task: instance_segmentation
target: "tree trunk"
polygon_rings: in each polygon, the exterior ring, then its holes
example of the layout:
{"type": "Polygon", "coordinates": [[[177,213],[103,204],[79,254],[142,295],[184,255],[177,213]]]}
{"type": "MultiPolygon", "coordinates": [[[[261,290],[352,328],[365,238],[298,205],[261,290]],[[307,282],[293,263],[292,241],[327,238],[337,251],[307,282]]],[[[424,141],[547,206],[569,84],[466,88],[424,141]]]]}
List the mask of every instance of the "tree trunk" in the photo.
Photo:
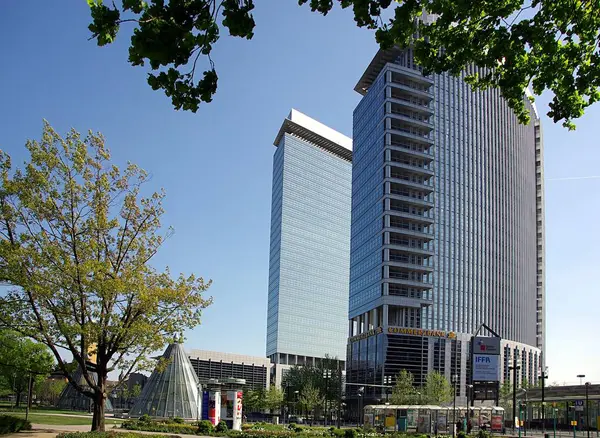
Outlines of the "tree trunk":
{"type": "MultiPolygon", "coordinates": [[[[93,413],[92,424],[91,431],[105,432],[105,399],[104,390],[96,393],[94,398],[92,399],[93,407],[93,413]]],[[[102,389],[105,385],[101,385],[102,389]]]]}
{"type": "Polygon", "coordinates": [[[22,392],[20,391],[16,391],[15,407],[17,408],[20,407],[21,397],[22,392]]]}

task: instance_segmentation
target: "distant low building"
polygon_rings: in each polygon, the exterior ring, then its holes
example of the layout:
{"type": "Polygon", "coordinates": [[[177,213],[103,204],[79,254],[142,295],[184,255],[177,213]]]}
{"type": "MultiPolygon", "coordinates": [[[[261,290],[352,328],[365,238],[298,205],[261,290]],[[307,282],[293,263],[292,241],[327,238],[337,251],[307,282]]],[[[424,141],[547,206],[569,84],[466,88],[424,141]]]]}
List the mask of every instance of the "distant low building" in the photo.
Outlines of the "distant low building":
{"type": "Polygon", "coordinates": [[[245,389],[269,389],[271,362],[269,358],[228,353],[199,350],[191,350],[189,353],[189,358],[199,380],[200,384],[207,384],[210,379],[224,380],[230,378],[241,379],[245,379],[246,383],[245,389]]]}
{"type": "Polygon", "coordinates": [[[133,392],[135,385],[139,385],[141,391],[143,389],[148,379],[148,376],[141,373],[131,373],[128,378],[127,386],[127,390],[131,393],[133,392]]]}

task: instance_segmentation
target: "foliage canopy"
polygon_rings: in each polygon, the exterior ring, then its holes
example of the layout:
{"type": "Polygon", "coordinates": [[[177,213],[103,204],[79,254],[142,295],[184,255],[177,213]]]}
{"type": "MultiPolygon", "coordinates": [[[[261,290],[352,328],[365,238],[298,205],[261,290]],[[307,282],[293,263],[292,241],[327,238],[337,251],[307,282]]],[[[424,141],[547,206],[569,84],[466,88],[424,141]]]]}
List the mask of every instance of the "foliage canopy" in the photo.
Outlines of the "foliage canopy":
{"type": "Polygon", "coordinates": [[[25,337],[16,332],[7,330],[0,330],[0,388],[8,390],[16,395],[16,406],[19,406],[22,394],[28,390],[30,375],[33,384],[38,385],[44,382],[46,378],[51,372],[55,363],[54,358],[46,346],[25,337]]]}
{"type": "MultiPolygon", "coordinates": [[[[600,13],[595,3],[585,0],[469,0],[408,0],[400,2],[383,0],[297,0],[300,5],[308,3],[312,10],[326,15],[337,2],[342,8],[352,8],[356,25],[376,30],[376,39],[382,48],[414,46],[416,60],[428,74],[447,72],[457,76],[472,64],[481,68],[466,75],[465,80],[475,89],[499,88],[521,121],[528,122],[529,115],[523,100],[523,90],[530,85],[537,96],[547,89],[554,94],[547,116],[571,129],[575,127],[572,120],[582,116],[586,108],[600,99],[600,50],[597,43],[600,37],[600,13]],[[424,13],[436,19],[418,20],[424,13]]],[[[149,64],[152,71],[148,76],[148,83],[155,90],[163,90],[176,108],[196,112],[201,102],[210,102],[217,89],[217,73],[210,56],[220,34],[220,24],[233,36],[250,39],[254,36],[255,21],[253,16],[254,0],[121,0],[119,5],[106,6],[101,0],[89,0],[92,21],[88,28],[100,46],[113,42],[122,24],[132,22],[134,27],[129,50],[129,62],[135,66],[149,64]],[[200,79],[195,78],[196,65],[201,55],[207,58],[207,65],[200,79]]]]}

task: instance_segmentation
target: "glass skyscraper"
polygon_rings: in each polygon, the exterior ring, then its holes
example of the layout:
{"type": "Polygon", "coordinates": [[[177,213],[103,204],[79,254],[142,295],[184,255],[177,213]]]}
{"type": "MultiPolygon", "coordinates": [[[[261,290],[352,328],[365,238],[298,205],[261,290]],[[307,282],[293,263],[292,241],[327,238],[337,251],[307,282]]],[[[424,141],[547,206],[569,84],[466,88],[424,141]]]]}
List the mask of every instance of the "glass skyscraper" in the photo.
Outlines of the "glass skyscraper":
{"type": "MultiPolygon", "coordinates": [[[[405,369],[413,374],[416,385],[422,385],[431,369],[458,378],[459,397],[465,397],[470,378],[470,339],[482,324],[488,325],[502,337],[502,379],[510,379],[509,366],[513,357],[522,361],[518,381],[536,382],[542,362],[541,353],[544,343],[544,243],[542,143],[540,122],[534,106],[526,99],[533,120],[527,125],[520,124],[498,91],[473,92],[461,78],[446,74],[425,76],[413,60],[411,48],[379,51],[354,89],[364,96],[354,112],[353,135],[352,207],[348,342],[347,347],[347,382],[377,384],[405,369]]],[[[365,386],[365,401],[382,398],[381,388],[365,386]]]]}
{"type": "Polygon", "coordinates": [[[270,259],[266,353],[273,363],[285,365],[314,364],[317,359],[329,356],[344,361],[347,335],[350,246],[350,227],[352,148],[351,139],[293,109],[283,123],[274,143],[277,148],[273,160],[273,174],[270,259]]]}

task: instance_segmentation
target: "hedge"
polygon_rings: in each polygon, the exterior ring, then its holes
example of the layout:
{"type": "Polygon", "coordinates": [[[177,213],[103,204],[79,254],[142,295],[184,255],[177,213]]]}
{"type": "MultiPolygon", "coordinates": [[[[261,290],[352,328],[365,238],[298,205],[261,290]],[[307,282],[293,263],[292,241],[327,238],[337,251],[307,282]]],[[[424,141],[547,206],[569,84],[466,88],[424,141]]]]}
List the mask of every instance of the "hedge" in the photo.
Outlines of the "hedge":
{"type": "Polygon", "coordinates": [[[0,415],[0,434],[6,434],[18,432],[22,430],[31,430],[32,427],[30,421],[17,417],[5,415],[0,415]]]}
{"type": "Polygon", "coordinates": [[[173,438],[169,435],[153,434],[154,435],[136,433],[132,432],[123,432],[110,431],[106,432],[68,432],[59,434],[56,438],[173,438]]]}
{"type": "Polygon", "coordinates": [[[129,430],[133,430],[168,433],[187,434],[195,434],[198,432],[198,428],[195,424],[178,423],[174,422],[142,421],[128,420],[121,423],[121,428],[129,430]]]}

